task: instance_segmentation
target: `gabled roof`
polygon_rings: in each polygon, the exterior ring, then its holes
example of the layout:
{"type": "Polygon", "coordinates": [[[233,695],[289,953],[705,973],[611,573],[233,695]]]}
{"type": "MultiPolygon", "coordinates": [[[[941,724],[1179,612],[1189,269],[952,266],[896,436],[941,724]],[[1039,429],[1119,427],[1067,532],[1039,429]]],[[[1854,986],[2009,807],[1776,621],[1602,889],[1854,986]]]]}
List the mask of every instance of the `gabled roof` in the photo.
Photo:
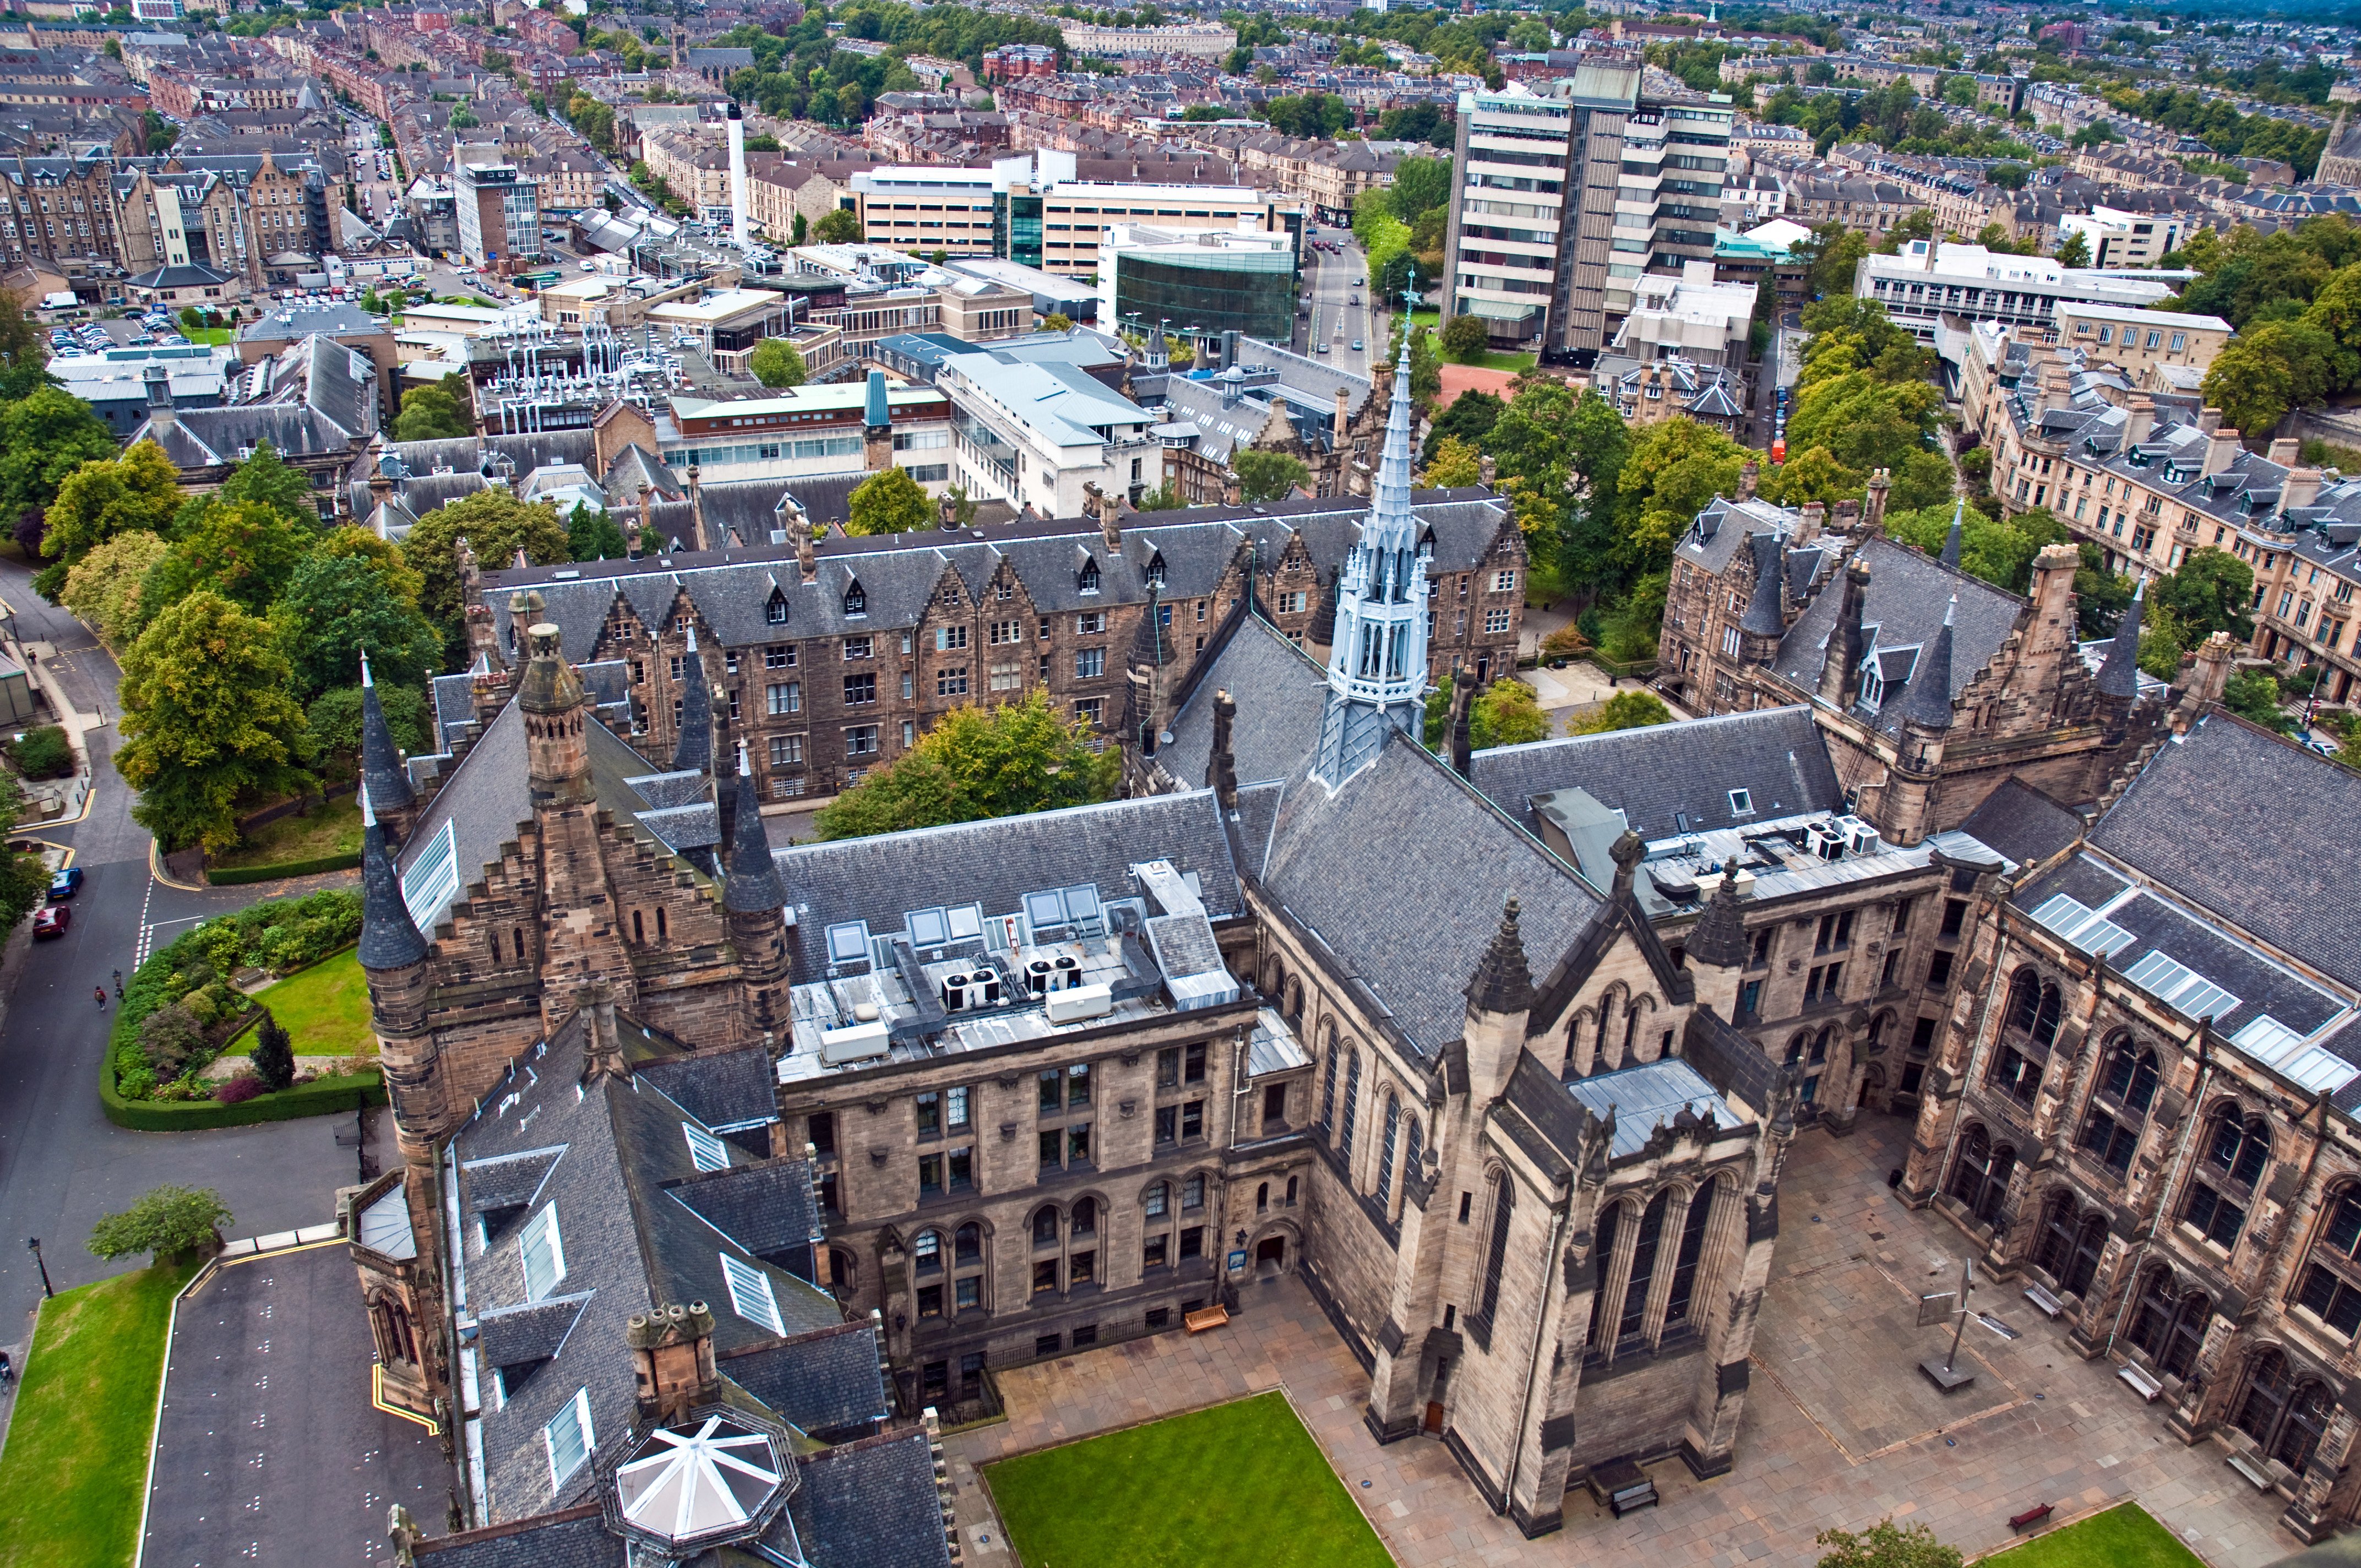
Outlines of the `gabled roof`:
{"type": "Polygon", "coordinates": [[[1808,707],[1791,706],[1599,734],[1557,739],[1476,752],[1470,762],[1474,784],[1528,827],[1533,825],[1532,798],[1565,788],[1580,788],[1602,805],[1621,812],[1631,828],[1651,841],[1817,811],[1844,809],[1843,795],[1820,731],[1808,707]],[[1746,811],[1737,810],[1732,794],[1743,795],[1746,811]]]}
{"type": "MultiPolygon", "coordinates": [[[[1871,581],[1862,599],[1862,624],[1876,626],[1879,647],[1930,647],[1938,641],[1951,598],[1959,598],[1946,699],[1954,700],[1998,652],[2014,629],[2026,601],[1894,541],[1878,535],[1863,542],[1856,554],[1870,565],[1871,581]]],[[[1786,630],[1773,668],[1788,681],[1807,690],[1817,688],[1842,595],[1822,592],[1786,630]]],[[[1906,690],[1887,689],[1873,721],[1881,730],[1898,731],[1906,707],[1906,690]]]]}

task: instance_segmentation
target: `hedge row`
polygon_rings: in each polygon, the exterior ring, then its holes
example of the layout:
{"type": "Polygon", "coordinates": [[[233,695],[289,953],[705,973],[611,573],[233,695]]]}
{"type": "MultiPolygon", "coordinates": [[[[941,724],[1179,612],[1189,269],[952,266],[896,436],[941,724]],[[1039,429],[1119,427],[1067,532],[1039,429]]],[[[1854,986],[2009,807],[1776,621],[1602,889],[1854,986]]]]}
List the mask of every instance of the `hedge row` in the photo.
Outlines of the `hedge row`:
{"type": "Polygon", "coordinates": [[[237,885],[358,868],[362,863],[362,854],[354,852],[256,867],[225,868],[208,868],[205,874],[208,884],[215,886],[237,885]]]}
{"type": "Polygon", "coordinates": [[[102,1068],[101,1096],[104,1112],[114,1124],[135,1130],[166,1132],[214,1129],[355,1112],[362,1102],[381,1106],[388,1102],[381,1076],[374,1073],[322,1079],[234,1104],[214,1102],[125,1101],[115,1092],[111,1061],[102,1068]]]}

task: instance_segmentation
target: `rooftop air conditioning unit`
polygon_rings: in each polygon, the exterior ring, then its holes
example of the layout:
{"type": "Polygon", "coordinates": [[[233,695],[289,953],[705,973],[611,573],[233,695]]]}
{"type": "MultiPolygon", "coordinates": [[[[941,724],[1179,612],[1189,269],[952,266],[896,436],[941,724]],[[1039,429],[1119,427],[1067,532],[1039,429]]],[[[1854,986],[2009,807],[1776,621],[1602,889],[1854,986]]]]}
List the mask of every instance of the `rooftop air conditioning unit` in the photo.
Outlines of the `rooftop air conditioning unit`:
{"type": "Polygon", "coordinates": [[[823,1031],[821,1036],[821,1057],[824,1063],[830,1065],[872,1058],[886,1054],[890,1047],[890,1029],[883,1020],[860,1021],[843,1027],[823,1031]]]}
{"type": "Polygon", "coordinates": [[[1846,846],[1844,834],[1834,822],[1814,822],[1806,828],[1806,848],[1808,852],[1824,861],[1834,861],[1842,858],[1846,846]]]}
{"type": "Polygon", "coordinates": [[[1857,816],[1847,816],[1837,819],[1834,826],[1843,832],[1846,850],[1853,855],[1867,855],[1876,853],[1882,841],[1876,828],[1857,816]]]}
{"type": "Polygon", "coordinates": [[[1113,1011],[1112,990],[1103,982],[1074,986],[1051,993],[1045,1003],[1047,1015],[1050,1024],[1059,1025],[1105,1016],[1113,1011]]]}

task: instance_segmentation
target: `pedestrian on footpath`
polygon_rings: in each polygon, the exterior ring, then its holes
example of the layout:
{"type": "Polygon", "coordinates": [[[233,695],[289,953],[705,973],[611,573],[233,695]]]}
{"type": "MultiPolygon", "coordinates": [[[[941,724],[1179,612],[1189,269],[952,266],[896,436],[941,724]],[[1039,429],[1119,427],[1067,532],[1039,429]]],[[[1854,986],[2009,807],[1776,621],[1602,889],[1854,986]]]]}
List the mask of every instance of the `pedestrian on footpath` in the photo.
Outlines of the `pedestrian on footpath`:
{"type": "Polygon", "coordinates": [[[94,1000],[99,1007],[103,1008],[106,1000],[106,991],[102,985],[93,988],[94,1000]]]}

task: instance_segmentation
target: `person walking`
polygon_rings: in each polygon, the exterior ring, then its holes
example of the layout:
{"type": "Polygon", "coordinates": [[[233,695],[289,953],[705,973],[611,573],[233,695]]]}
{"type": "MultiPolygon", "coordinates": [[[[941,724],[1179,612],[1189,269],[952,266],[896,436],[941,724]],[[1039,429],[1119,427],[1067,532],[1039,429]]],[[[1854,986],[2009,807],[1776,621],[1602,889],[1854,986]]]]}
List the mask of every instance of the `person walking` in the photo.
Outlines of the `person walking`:
{"type": "Polygon", "coordinates": [[[94,1000],[99,1006],[103,1008],[106,1000],[106,991],[102,985],[93,988],[94,1000]]]}

